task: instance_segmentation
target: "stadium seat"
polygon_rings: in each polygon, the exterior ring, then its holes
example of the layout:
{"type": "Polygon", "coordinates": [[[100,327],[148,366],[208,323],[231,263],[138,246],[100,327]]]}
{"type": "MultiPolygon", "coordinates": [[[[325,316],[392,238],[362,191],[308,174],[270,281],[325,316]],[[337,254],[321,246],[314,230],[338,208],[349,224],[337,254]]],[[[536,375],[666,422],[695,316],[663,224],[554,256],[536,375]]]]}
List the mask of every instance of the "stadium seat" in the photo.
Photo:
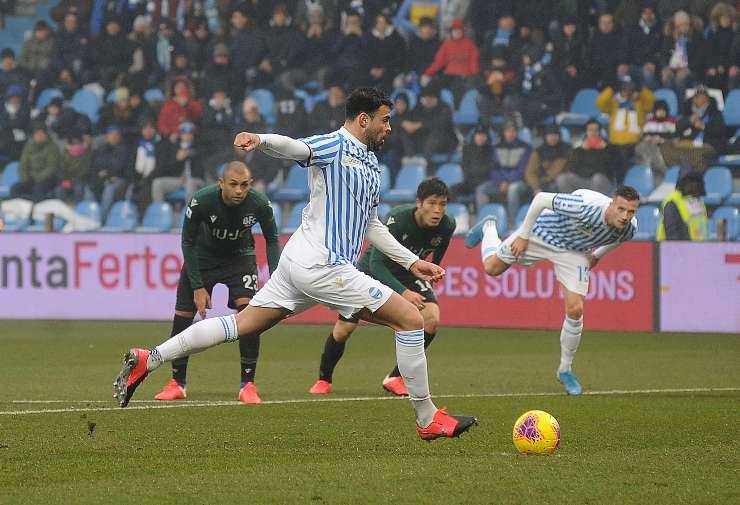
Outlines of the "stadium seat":
{"type": "Polygon", "coordinates": [[[717,240],[717,225],[720,220],[725,219],[726,221],[726,241],[735,241],[740,240],[740,211],[737,207],[723,206],[716,209],[712,215],[710,221],[710,238],[713,240],[717,240]]]}
{"type": "Polygon", "coordinates": [[[152,202],[147,208],[143,218],[142,225],[137,227],[135,231],[139,232],[154,233],[161,233],[169,231],[173,225],[174,219],[173,210],[171,205],[165,202],[152,202]]]}
{"type": "Polygon", "coordinates": [[[185,199],[185,188],[179,190],[173,191],[166,193],[164,198],[167,202],[178,203],[184,203],[185,199]]]}
{"type": "Polygon", "coordinates": [[[464,174],[460,165],[455,163],[446,163],[439,167],[436,173],[436,177],[440,178],[449,187],[450,187],[462,182],[464,178],[464,174]]]}
{"type": "Polygon", "coordinates": [[[503,235],[507,232],[508,222],[506,209],[502,204],[496,203],[489,203],[482,206],[478,209],[478,221],[482,218],[488,215],[492,215],[496,217],[497,230],[499,235],[503,235]]]}
{"type": "Polygon", "coordinates": [[[5,199],[10,197],[10,191],[13,185],[17,183],[19,179],[19,162],[15,161],[7,164],[0,176],[0,199],[5,199]]]}
{"type": "Polygon", "coordinates": [[[166,98],[163,93],[161,89],[157,88],[150,88],[144,92],[143,98],[146,102],[150,104],[155,103],[163,103],[166,98]]]}
{"type": "Polygon", "coordinates": [[[478,90],[472,89],[465,92],[460,103],[459,109],[453,114],[453,121],[455,125],[462,126],[471,126],[477,124],[480,118],[480,115],[477,102],[478,94],[478,90]]]}
{"type": "Polygon", "coordinates": [[[292,166],[281,188],[272,194],[272,199],[278,202],[297,202],[305,200],[308,196],[309,192],[308,179],[308,173],[307,169],[296,164],[292,166]]]}
{"type": "Polygon", "coordinates": [[[13,232],[22,231],[28,225],[29,219],[27,216],[20,216],[14,213],[4,212],[0,212],[4,223],[4,232],[13,232]]]}
{"type": "Polygon", "coordinates": [[[97,123],[98,117],[98,112],[100,105],[97,95],[91,91],[83,88],[79,90],[74,94],[70,104],[72,109],[81,114],[86,114],[92,123],[97,123]]]}
{"type": "Polygon", "coordinates": [[[274,110],[274,97],[271,91],[266,89],[256,89],[249,94],[249,97],[253,98],[262,117],[263,117],[267,124],[274,125],[276,120],[274,110]]]}
{"type": "Polygon", "coordinates": [[[456,110],[455,105],[455,101],[454,96],[450,90],[446,88],[442,88],[440,92],[440,97],[441,101],[447,104],[450,108],[453,113],[456,110]]]}
{"type": "Polygon", "coordinates": [[[63,98],[62,92],[57,88],[47,88],[42,91],[37,98],[35,108],[41,110],[45,108],[53,98],[63,98]]]}
{"type": "Polygon", "coordinates": [[[704,200],[705,204],[710,205],[720,205],[723,201],[729,197],[733,189],[733,180],[731,171],[728,168],[720,166],[712,166],[704,173],[704,181],[706,193],[704,200]]]}
{"type": "Polygon", "coordinates": [[[296,231],[301,224],[302,214],[303,209],[304,209],[308,203],[304,201],[294,204],[289,215],[288,221],[285,226],[281,229],[282,233],[292,233],[296,231]]]}
{"type": "Polygon", "coordinates": [[[78,203],[75,208],[75,211],[80,215],[90,219],[96,222],[99,227],[102,223],[101,211],[100,207],[97,202],[93,201],[86,200],[78,203]]]}
{"type": "Polygon", "coordinates": [[[523,142],[531,146],[533,138],[532,133],[530,129],[526,127],[525,127],[518,129],[518,139],[523,142]]]}
{"type": "Polygon", "coordinates": [[[740,127],[740,89],[733,89],[727,96],[723,113],[724,121],[728,127],[740,127]]]}
{"type": "Polygon", "coordinates": [[[658,207],[654,205],[643,205],[639,207],[636,215],[638,224],[638,230],[634,237],[635,240],[654,240],[656,235],[658,223],[660,218],[660,211],[658,207]]]}
{"type": "Polygon", "coordinates": [[[466,206],[460,203],[449,203],[447,209],[447,214],[455,219],[456,225],[455,234],[461,234],[466,233],[470,228],[470,217],[466,206]]]}
{"type": "Polygon", "coordinates": [[[390,205],[386,203],[382,203],[378,205],[377,214],[378,216],[381,221],[385,222],[385,218],[386,218],[391,209],[390,205]]]}
{"type": "MultiPolygon", "coordinates": [[[[39,218],[35,218],[30,222],[26,221],[26,226],[22,228],[22,231],[31,232],[47,232],[46,216],[39,218]]],[[[55,216],[53,220],[53,232],[61,232],[67,222],[62,217],[55,216]]]]}
{"type": "Polygon", "coordinates": [[[410,90],[406,89],[396,89],[391,95],[391,101],[395,101],[395,99],[399,94],[404,93],[408,98],[409,106],[409,110],[413,109],[416,105],[418,99],[416,93],[410,90]]]}
{"type": "Polygon", "coordinates": [[[643,165],[634,165],[627,171],[624,182],[624,185],[634,187],[640,194],[642,198],[646,198],[654,189],[654,176],[650,167],[643,165]]]}
{"type": "Polygon", "coordinates": [[[661,88],[654,91],[654,93],[656,100],[663,100],[667,102],[669,108],[669,112],[672,116],[677,117],[679,112],[678,109],[678,101],[677,97],[675,93],[672,89],[668,88],[661,88]]]}
{"type": "Polygon", "coordinates": [[[128,201],[117,201],[112,207],[105,221],[105,226],[98,230],[102,232],[126,232],[133,231],[137,226],[139,218],[137,209],[135,205],[128,201]]]}
{"type": "Polygon", "coordinates": [[[395,186],[384,195],[380,195],[382,199],[388,202],[407,202],[414,201],[418,185],[426,178],[426,168],[420,165],[407,165],[401,169],[397,177],[395,186]]]}
{"type": "Polygon", "coordinates": [[[598,117],[600,113],[596,105],[596,99],[599,93],[596,89],[590,88],[585,88],[578,91],[574,98],[568,113],[563,114],[559,118],[559,124],[566,126],[571,126],[582,127],[592,118],[598,117]]]}
{"type": "Polygon", "coordinates": [[[391,186],[391,172],[387,165],[381,163],[380,167],[381,171],[381,183],[380,190],[381,194],[382,194],[389,190],[391,186]]]}
{"type": "Polygon", "coordinates": [[[571,133],[569,129],[563,126],[560,127],[560,132],[561,140],[562,142],[568,144],[572,144],[572,137],[571,133]]]}
{"type": "Polygon", "coordinates": [[[681,166],[674,166],[669,168],[668,168],[663,178],[663,182],[667,183],[676,184],[678,180],[680,174],[681,166]]]}
{"type": "Polygon", "coordinates": [[[732,192],[726,200],[724,204],[730,206],[740,206],[740,178],[736,178],[738,179],[733,179],[733,188],[732,192]]]}
{"type": "Polygon", "coordinates": [[[523,205],[519,208],[515,217],[514,225],[514,229],[518,229],[524,220],[529,209],[529,205],[527,204],[528,205],[523,205]]]}

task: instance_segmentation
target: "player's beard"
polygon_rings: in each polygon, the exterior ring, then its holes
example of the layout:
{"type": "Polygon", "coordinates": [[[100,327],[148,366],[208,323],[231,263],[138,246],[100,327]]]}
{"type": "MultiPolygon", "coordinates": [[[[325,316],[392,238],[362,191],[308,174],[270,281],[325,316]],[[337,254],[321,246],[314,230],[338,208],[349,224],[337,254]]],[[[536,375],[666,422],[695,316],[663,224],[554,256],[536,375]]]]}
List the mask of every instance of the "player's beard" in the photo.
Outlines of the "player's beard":
{"type": "Polygon", "coordinates": [[[384,139],[380,139],[382,140],[373,141],[368,144],[368,148],[370,151],[377,152],[381,150],[384,143],[384,139]]]}

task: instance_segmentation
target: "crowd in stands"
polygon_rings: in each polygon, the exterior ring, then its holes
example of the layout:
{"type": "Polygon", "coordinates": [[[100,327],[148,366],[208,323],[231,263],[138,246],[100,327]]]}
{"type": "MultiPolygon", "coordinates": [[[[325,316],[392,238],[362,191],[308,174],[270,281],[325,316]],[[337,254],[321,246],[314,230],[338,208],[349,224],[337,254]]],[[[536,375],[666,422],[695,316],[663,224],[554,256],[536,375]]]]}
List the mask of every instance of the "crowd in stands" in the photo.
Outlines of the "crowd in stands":
{"type": "MultiPolygon", "coordinates": [[[[660,177],[677,164],[704,172],[719,155],[740,152],[734,133],[725,123],[716,97],[725,98],[740,82],[740,36],[737,3],[706,0],[509,0],[63,0],[50,12],[53,23],[37,20],[18,55],[6,47],[0,54],[0,166],[19,160],[19,178],[10,195],[37,201],[53,197],[72,202],[94,197],[105,214],[115,201],[128,199],[142,210],[180,190],[182,199],[218,177],[218,167],[237,156],[231,144],[237,131],[276,132],[296,137],[334,130],[343,123],[345,95],[358,85],[378,86],[394,99],[392,132],[381,154],[393,177],[405,166],[418,163],[430,169],[450,160],[462,164],[463,180],[451,188],[455,198],[473,207],[496,201],[508,206],[510,219],[537,192],[589,188],[610,194],[634,163],[646,164],[660,177]],[[604,117],[587,118],[571,132],[560,126],[561,118],[584,87],[597,90],[593,104],[604,117]],[[660,88],[674,91],[675,105],[655,96],[660,88]]],[[[259,190],[270,191],[289,167],[256,151],[245,156],[259,190]]]]}

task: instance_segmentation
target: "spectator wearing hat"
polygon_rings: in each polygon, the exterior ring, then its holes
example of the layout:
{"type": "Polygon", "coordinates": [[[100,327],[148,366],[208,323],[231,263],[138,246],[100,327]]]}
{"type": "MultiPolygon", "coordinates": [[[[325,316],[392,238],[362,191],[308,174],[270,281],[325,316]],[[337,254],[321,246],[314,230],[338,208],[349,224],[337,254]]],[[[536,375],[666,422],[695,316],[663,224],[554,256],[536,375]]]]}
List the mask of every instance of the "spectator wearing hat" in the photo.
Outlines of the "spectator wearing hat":
{"type": "Polygon", "coordinates": [[[560,24],[560,30],[552,37],[553,47],[553,68],[561,70],[559,77],[563,90],[565,103],[569,104],[579,89],[583,87],[584,78],[582,74],[584,69],[584,43],[583,36],[574,17],[565,17],[560,24]]]}
{"type": "Polygon", "coordinates": [[[634,156],[634,149],[640,138],[646,115],[652,110],[655,100],[655,96],[649,88],[643,86],[638,90],[631,78],[627,75],[620,78],[617,91],[609,85],[599,95],[596,100],[596,104],[599,110],[609,116],[609,141],[614,147],[621,159],[616,175],[618,181],[622,180],[627,167],[634,156]]]}
{"type": "Polygon", "coordinates": [[[243,89],[248,86],[253,86],[258,74],[258,66],[264,59],[267,53],[267,45],[263,34],[257,27],[255,21],[247,9],[242,7],[237,7],[230,15],[229,32],[225,42],[229,45],[232,66],[239,79],[239,88],[243,89]]]}
{"type": "Polygon", "coordinates": [[[32,137],[26,142],[21,155],[19,169],[19,180],[11,189],[11,196],[29,198],[35,202],[48,198],[53,192],[57,183],[60,164],[60,153],[58,147],[51,140],[44,125],[40,123],[35,123],[32,128],[32,137]]]}
{"type": "Polygon", "coordinates": [[[526,182],[526,187],[520,183],[515,183],[519,192],[520,201],[524,201],[528,195],[535,195],[542,191],[551,192],[557,192],[556,178],[564,171],[572,147],[562,142],[559,126],[555,125],[547,125],[544,129],[544,143],[533,152],[528,161],[525,171],[524,178],[526,182]]]}
{"type": "Polygon", "coordinates": [[[341,35],[336,38],[330,52],[332,59],[332,66],[337,76],[344,84],[349,89],[356,87],[362,80],[359,76],[361,69],[360,63],[364,57],[364,41],[362,27],[362,19],[360,15],[354,11],[350,11],[345,17],[341,35]]]}
{"type": "Polygon", "coordinates": [[[86,72],[86,66],[88,55],[89,42],[87,37],[80,28],[78,13],[71,11],[65,14],[60,27],[54,39],[54,44],[52,60],[52,65],[57,71],[63,68],[69,68],[76,76],[85,78],[86,72]]]}
{"type": "Polygon", "coordinates": [[[73,71],[67,67],[63,67],[54,74],[49,75],[50,80],[49,85],[54,88],[59,89],[66,100],[71,100],[76,92],[80,89],[81,85],[73,71]]]}
{"type": "Polygon", "coordinates": [[[405,61],[405,82],[408,83],[412,82],[424,73],[424,72],[432,63],[440,45],[440,41],[438,37],[437,25],[432,18],[425,17],[420,20],[419,25],[409,41],[408,48],[408,56],[405,61]]]}
{"type": "MultiPolygon", "coordinates": [[[[401,124],[405,121],[412,119],[412,113],[409,104],[409,98],[406,92],[398,92],[393,99],[393,107],[390,120],[391,130],[390,134],[386,137],[382,151],[380,153],[382,162],[391,170],[392,181],[398,173],[401,167],[404,154],[404,137],[406,134],[401,124]]],[[[342,124],[344,115],[344,113],[337,110],[335,112],[335,120],[342,124]]],[[[334,131],[335,129],[328,129],[318,131],[334,131]]]]}
{"type": "Polygon", "coordinates": [[[733,41],[737,27],[738,12],[735,7],[723,2],[718,2],[711,10],[709,18],[709,29],[706,35],[706,52],[708,59],[704,80],[706,85],[711,88],[727,89],[728,71],[732,64],[732,53],[733,41]]]}
{"type": "Polygon", "coordinates": [[[388,93],[392,90],[394,80],[403,70],[406,57],[406,43],[391,23],[388,14],[382,12],[375,17],[372,29],[367,32],[365,38],[366,56],[364,60],[367,64],[366,75],[367,83],[388,93]]]}
{"type": "MultiPolygon", "coordinates": [[[[523,117],[525,124],[532,126],[540,124],[546,117],[557,114],[561,107],[563,97],[559,80],[555,69],[552,65],[552,44],[548,43],[543,47],[539,44],[531,44],[522,51],[520,72],[516,84],[518,109],[523,117]]],[[[537,30],[536,34],[542,33],[537,30]]],[[[536,38],[534,34],[531,38],[536,38]]]]}
{"type": "Polygon", "coordinates": [[[21,85],[15,83],[10,85],[5,89],[4,100],[0,114],[0,155],[12,160],[19,160],[27,140],[27,133],[30,123],[30,112],[26,103],[23,97],[24,91],[21,85]]]}
{"type": "Polygon", "coordinates": [[[333,44],[338,33],[334,27],[333,17],[328,20],[328,16],[335,16],[336,6],[325,6],[335,3],[331,0],[308,0],[299,2],[298,11],[309,4],[307,12],[307,22],[300,24],[305,35],[305,47],[301,59],[305,80],[316,80],[324,85],[331,71],[332,65],[331,53],[333,44]]]}
{"type": "MultiPolygon", "coordinates": [[[[215,51],[215,38],[210,30],[208,20],[204,17],[200,17],[194,20],[193,29],[186,32],[185,39],[185,47],[192,66],[197,72],[203,72],[206,66],[211,60],[212,53],[215,51]]],[[[197,77],[202,78],[203,74],[197,77]]]]}
{"type": "Polygon", "coordinates": [[[493,164],[488,181],[476,188],[476,203],[479,207],[491,201],[505,203],[512,222],[521,203],[522,187],[525,172],[531,153],[531,147],[518,138],[518,129],[516,123],[511,120],[507,120],[501,129],[499,143],[494,147],[492,155],[493,164]]]}
{"type": "Polygon", "coordinates": [[[337,8],[337,2],[334,0],[301,0],[297,2],[294,18],[296,25],[310,37],[309,32],[319,18],[320,20],[320,28],[322,32],[332,32],[335,28],[335,22],[338,13],[337,8]]]}
{"type": "Polygon", "coordinates": [[[401,121],[401,128],[403,132],[401,137],[404,147],[404,157],[411,157],[422,155],[429,164],[433,155],[440,153],[452,153],[457,146],[457,139],[452,121],[452,113],[448,105],[440,100],[439,96],[440,90],[438,83],[432,82],[421,90],[419,102],[412,111],[408,119],[401,121]]]}
{"type": "Polygon", "coordinates": [[[520,60],[520,51],[522,46],[522,42],[519,38],[516,21],[510,9],[505,7],[497,13],[496,28],[487,32],[481,51],[482,55],[481,61],[488,62],[491,60],[491,52],[495,52],[503,51],[505,59],[514,62],[520,60]]]}
{"type": "Polygon", "coordinates": [[[100,203],[101,211],[104,220],[114,202],[123,198],[128,186],[133,180],[133,174],[131,168],[131,162],[130,149],[123,142],[122,129],[116,125],[109,125],[105,131],[105,142],[93,151],[92,169],[89,173],[88,184],[92,192],[100,203]]]}
{"type": "Polygon", "coordinates": [[[635,149],[636,162],[650,167],[659,179],[666,171],[666,166],[661,152],[661,148],[666,142],[670,142],[677,136],[677,123],[676,118],[670,115],[669,107],[666,101],[662,100],[656,100],[652,113],[647,115],[640,143],[638,143],[635,149]]]}
{"type": "Polygon", "coordinates": [[[158,126],[160,135],[167,137],[176,132],[179,125],[184,122],[192,122],[197,123],[200,119],[202,114],[203,108],[202,102],[196,98],[193,87],[192,82],[187,79],[181,78],[174,81],[170,87],[170,94],[168,99],[163,105],[159,113],[158,126]]]}
{"type": "Polygon", "coordinates": [[[668,240],[700,241],[708,239],[708,221],[707,212],[702,197],[706,194],[703,177],[700,172],[682,169],[674,191],[663,200],[660,207],[661,215],[655,239],[659,241],[668,240]]]}
{"type": "Polygon", "coordinates": [[[572,150],[568,159],[565,170],[555,178],[558,192],[569,193],[577,189],[590,189],[607,195],[612,192],[615,168],[618,163],[619,159],[608,142],[601,135],[601,125],[597,120],[591,119],[586,124],[584,137],[579,145],[572,150]]]}
{"type": "Polygon", "coordinates": [[[280,1],[274,6],[268,29],[264,33],[267,49],[265,56],[258,66],[259,71],[256,84],[270,84],[274,82],[286,89],[293,89],[305,79],[305,74],[301,68],[301,59],[304,52],[305,36],[298,28],[294,26],[287,5],[280,1]]]}
{"type": "MultiPolygon", "coordinates": [[[[310,114],[309,119],[310,130],[319,133],[330,132],[338,130],[344,123],[345,117],[345,112],[346,92],[340,83],[336,82],[331,82],[328,87],[328,93],[327,100],[316,103],[310,114]]],[[[390,123],[393,129],[393,116],[390,123]]]]}
{"type": "Polygon", "coordinates": [[[159,26],[155,43],[155,52],[157,64],[163,73],[168,72],[172,67],[174,63],[174,53],[177,51],[184,51],[186,46],[185,38],[178,32],[176,24],[171,18],[162,18],[159,23],[159,26]]]}
{"type": "Polygon", "coordinates": [[[662,63],[662,81],[664,86],[674,89],[678,97],[684,97],[686,89],[695,78],[703,74],[707,57],[705,50],[705,42],[702,37],[699,20],[694,21],[686,11],[679,10],[669,19],[665,26],[662,52],[663,58],[662,63]]]}
{"type": "Polygon", "coordinates": [[[614,82],[618,65],[624,63],[626,59],[624,52],[624,39],[622,31],[616,23],[612,13],[604,13],[599,16],[597,26],[585,48],[585,69],[584,76],[591,82],[584,83],[600,89],[614,82]]]}
{"type": "Polygon", "coordinates": [[[231,102],[227,94],[224,90],[215,89],[205,107],[203,116],[201,120],[200,145],[205,152],[211,153],[223,150],[233,146],[233,140],[232,133],[234,125],[234,115],[231,106],[231,102]]]}
{"type": "Polygon", "coordinates": [[[457,103],[466,90],[475,87],[480,71],[479,52],[474,42],[465,33],[463,21],[457,17],[451,24],[450,35],[440,46],[431,65],[425,70],[422,84],[426,84],[431,78],[441,72],[440,83],[452,91],[457,103]]]}
{"type": "Polygon", "coordinates": [[[140,134],[135,144],[134,161],[133,159],[136,199],[142,213],[152,201],[151,194],[152,183],[157,174],[163,172],[164,168],[174,163],[175,145],[167,139],[163,139],[157,132],[156,120],[152,118],[145,118],[140,125],[140,134]]]}
{"type": "Polygon", "coordinates": [[[127,70],[126,83],[132,89],[144,90],[158,86],[162,79],[163,72],[157,63],[156,35],[152,33],[149,21],[146,16],[141,15],[134,18],[133,29],[128,37],[132,53],[131,64],[127,70]]]}
{"type": "Polygon", "coordinates": [[[652,89],[659,87],[659,72],[661,59],[662,41],[662,28],[657,18],[655,6],[653,0],[642,0],[640,8],[639,18],[633,26],[627,31],[625,39],[625,57],[622,68],[622,75],[626,75],[628,70],[632,75],[639,76],[644,85],[652,89]]]}
{"type": "Polygon", "coordinates": [[[91,69],[94,68],[99,82],[106,90],[112,89],[120,76],[127,72],[132,62],[133,45],[122,29],[120,20],[113,17],[106,21],[104,30],[93,40],[94,48],[90,53],[90,57],[92,64],[91,69]]]}
{"type": "Polygon", "coordinates": [[[45,76],[51,60],[54,47],[54,37],[51,29],[45,21],[41,20],[36,22],[33,28],[31,37],[25,42],[21,51],[19,62],[20,66],[27,70],[34,78],[39,79],[45,76]]]}
{"type": "Polygon", "coordinates": [[[64,105],[63,99],[55,96],[43,110],[36,119],[45,125],[52,139],[61,149],[66,139],[72,134],[78,134],[83,136],[86,141],[90,141],[92,133],[92,124],[90,120],[86,115],[79,113],[73,109],[64,105]]]}
{"type": "Polygon", "coordinates": [[[213,93],[218,90],[225,91],[230,99],[232,103],[237,103],[242,99],[244,91],[240,86],[240,82],[231,64],[230,50],[226,44],[219,42],[214,46],[212,55],[210,60],[206,66],[203,74],[205,78],[202,82],[201,89],[204,97],[212,97],[213,93]]]}
{"type": "Polygon", "coordinates": [[[79,24],[83,27],[85,32],[89,26],[93,0],[61,0],[50,10],[50,18],[58,25],[63,24],[66,14],[71,12],[75,13],[78,17],[79,24]]]}
{"type": "Polygon", "coordinates": [[[462,168],[464,176],[463,181],[455,185],[450,188],[451,199],[454,201],[456,197],[466,197],[473,194],[479,186],[488,180],[493,166],[493,148],[488,128],[483,125],[478,125],[472,132],[470,139],[463,147],[462,154],[462,168]]]}
{"type": "Polygon", "coordinates": [[[191,64],[188,53],[184,48],[173,51],[172,56],[172,66],[165,74],[165,82],[172,82],[178,79],[187,79],[194,83],[196,90],[198,87],[198,79],[199,73],[195,71],[191,64]]]}
{"type": "Polygon", "coordinates": [[[717,156],[724,153],[728,140],[725,123],[722,114],[718,110],[714,99],[709,96],[708,91],[704,86],[697,86],[693,96],[683,105],[683,113],[680,117],[677,124],[678,138],[672,143],[667,143],[660,147],[666,166],[687,164],[696,170],[703,172],[717,156]]]}
{"type": "Polygon", "coordinates": [[[0,95],[4,97],[7,89],[11,84],[18,84],[23,88],[28,89],[28,85],[30,78],[25,70],[19,67],[16,62],[14,50],[5,47],[0,53],[0,95]]]}
{"type": "Polygon", "coordinates": [[[101,110],[98,123],[99,131],[104,132],[110,125],[116,125],[121,131],[123,138],[123,143],[130,146],[138,135],[140,118],[139,115],[141,111],[136,109],[132,106],[130,93],[127,87],[118,87],[113,92],[113,102],[105,104],[101,110]]]}
{"type": "Polygon", "coordinates": [[[79,132],[72,132],[68,136],[63,148],[61,155],[59,182],[57,190],[57,198],[61,199],[69,203],[73,204],[83,199],[85,195],[86,182],[88,178],[92,165],[93,152],[89,143],[79,132]]]}
{"type": "Polygon", "coordinates": [[[494,116],[505,117],[514,117],[519,114],[519,105],[516,90],[516,75],[508,58],[508,51],[502,47],[497,47],[488,53],[490,60],[486,61],[484,71],[484,83],[480,86],[477,102],[482,124],[489,126],[494,116]]]}
{"type": "Polygon", "coordinates": [[[151,186],[152,200],[156,202],[164,202],[166,193],[185,189],[185,201],[189,201],[192,194],[199,189],[204,186],[202,157],[199,147],[196,143],[195,126],[191,121],[185,121],[179,125],[177,136],[171,136],[169,140],[174,147],[174,159],[167,165],[160,166],[155,173],[151,186]]]}

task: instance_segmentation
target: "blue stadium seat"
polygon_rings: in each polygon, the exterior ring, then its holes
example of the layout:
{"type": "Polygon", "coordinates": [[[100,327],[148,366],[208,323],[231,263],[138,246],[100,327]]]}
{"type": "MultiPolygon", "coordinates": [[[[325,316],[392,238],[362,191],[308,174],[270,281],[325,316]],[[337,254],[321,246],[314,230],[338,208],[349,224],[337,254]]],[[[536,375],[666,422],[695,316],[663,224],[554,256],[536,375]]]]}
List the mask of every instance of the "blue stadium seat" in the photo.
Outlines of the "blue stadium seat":
{"type": "Polygon", "coordinates": [[[410,90],[406,89],[396,89],[391,95],[391,101],[395,101],[395,99],[399,94],[404,93],[408,98],[409,106],[409,110],[413,109],[416,106],[418,98],[416,93],[410,90]]]}
{"type": "Polygon", "coordinates": [[[289,215],[288,221],[282,229],[282,233],[292,233],[296,231],[301,224],[302,214],[303,209],[306,207],[307,203],[305,201],[294,204],[289,215]]]}
{"type": "Polygon", "coordinates": [[[147,207],[142,221],[142,225],[137,227],[135,231],[139,232],[156,233],[161,233],[169,231],[173,225],[174,217],[172,206],[165,202],[153,202],[147,207]]]}
{"type": "Polygon", "coordinates": [[[725,107],[723,111],[723,115],[725,122],[728,127],[740,127],[740,89],[733,89],[728,95],[725,101],[725,107]]]}
{"type": "Polygon", "coordinates": [[[97,123],[98,117],[98,112],[100,105],[97,95],[88,89],[83,88],[79,90],[74,94],[70,104],[71,108],[77,112],[88,116],[92,123],[97,123]]]}
{"type": "Polygon", "coordinates": [[[161,89],[157,88],[151,88],[146,90],[143,96],[144,100],[148,103],[152,104],[153,103],[162,103],[167,99],[161,89]]]}
{"type": "Polygon", "coordinates": [[[291,167],[282,188],[272,194],[272,199],[278,202],[297,202],[305,200],[308,196],[309,192],[308,181],[308,173],[307,169],[296,164],[291,167]]]}
{"type": "Polygon", "coordinates": [[[669,113],[674,117],[678,116],[678,101],[677,97],[675,93],[672,89],[668,88],[661,88],[654,91],[654,94],[657,100],[663,100],[667,102],[669,109],[669,113]]]}
{"type": "Polygon", "coordinates": [[[447,88],[442,88],[440,92],[440,97],[441,101],[447,104],[450,108],[453,113],[455,110],[455,101],[453,93],[447,88]]]}
{"type": "Polygon", "coordinates": [[[488,215],[492,215],[496,217],[497,230],[500,236],[506,233],[508,226],[508,222],[506,209],[502,204],[496,203],[489,203],[482,206],[478,209],[478,220],[488,215]]]}
{"type": "Polygon", "coordinates": [[[80,215],[90,219],[96,222],[99,228],[102,222],[101,209],[97,202],[93,201],[86,200],[78,203],[75,208],[75,211],[80,215]]]}
{"type": "Polygon", "coordinates": [[[0,199],[5,199],[10,197],[10,191],[13,185],[17,183],[19,179],[19,162],[15,161],[7,164],[0,176],[0,199]]]}
{"type": "Polygon", "coordinates": [[[672,184],[676,184],[678,180],[680,174],[681,168],[680,166],[675,166],[668,168],[664,176],[663,182],[672,184]]]}
{"type": "Polygon", "coordinates": [[[41,110],[45,108],[53,98],[63,98],[62,92],[57,88],[47,88],[42,91],[39,95],[36,101],[35,109],[41,110]]]}
{"type": "Polygon", "coordinates": [[[180,203],[184,203],[185,199],[185,188],[169,192],[165,194],[165,199],[167,202],[180,203]]]}
{"type": "Polygon", "coordinates": [[[23,231],[27,226],[29,222],[29,218],[26,216],[19,216],[13,213],[5,212],[0,212],[1,217],[2,216],[4,224],[4,232],[14,232],[23,231]]]}
{"type": "MultiPolygon", "coordinates": [[[[40,218],[35,218],[30,222],[26,221],[26,226],[22,228],[22,231],[31,232],[47,232],[46,223],[46,217],[44,216],[40,218]]],[[[58,232],[62,231],[63,227],[65,226],[66,222],[62,217],[55,216],[53,222],[53,231],[58,232]]]]}
{"type": "Polygon", "coordinates": [[[378,207],[377,214],[379,218],[382,222],[385,222],[385,218],[386,218],[391,209],[390,205],[386,203],[381,203],[378,207]]]}
{"type": "Polygon", "coordinates": [[[274,110],[274,97],[271,91],[266,89],[256,89],[249,94],[249,97],[253,98],[261,115],[269,125],[274,125],[276,120],[274,110]]]}
{"type": "Polygon", "coordinates": [[[634,165],[627,171],[624,182],[624,185],[634,187],[640,194],[642,198],[646,198],[655,188],[653,172],[650,167],[643,165],[634,165]]]}
{"type": "Polygon", "coordinates": [[[469,213],[467,208],[464,204],[458,203],[449,203],[447,209],[447,214],[451,216],[455,220],[456,224],[455,234],[460,234],[467,233],[471,226],[469,213]]]}
{"type": "Polygon", "coordinates": [[[382,194],[389,190],[391,186],[391,172],[387,165],[381,163],[379,167],[381,171],[381,183],[380,190],[381,194],[382,194]]]}
{"type": "MultiPolygon", "coordinates": [[[[270,204],[273,210],[273,215],[276,226],[279,234],[282,227],[282,211],[280,206],[271,202],[270,204]]],[[[262,230],[260,224],[258,223],[253,225],[251,230],[253,234],[262,234],[262,230]]]]}
{"type": "Polygon", "coordinates": [[[723,201],[729,197],[733,189],[733,180],[731,171],[728,168],[720,166],[712,166],[704,173],[704,181],[706,193],[704,200],[705,204],[710,205],[720,205],[723,201]]]}
{"type": "Polygon", "coordinates": [[[388,202],[409,202],[415,200],[418,185],[426,178],[426,170],[423,166],[417,165],[409,165],[402,168],[398,174],[394,188],[388,191],[385,195],[381,195],[382,199],[388,202]]]}
{"type": "Polygon", "coordinates": [[[560,127],[560,132],[561,140],[562,142],[568,144],[572,144],[572,137],[571,133],[569,129],[563,126],[560,127]]]}
{"type": "Polygon", "coordinates": [[[598,117],[600,113],[596,105],[596,99],[599,93],[596,89],[590,88],[585,88],[578,91],[571,105],[569,112],[570,116],[564,117],[560,122],[561,125],[582,127],[592,118],[598,117]]]}
{"type": "Polygon", "coordinates": [[[638,230],[634,237],[637,240],[654,240],[656,235],[658,223],[660,218],[660,211],[658,207],[654,205],[641,205],[638,210],[636,215],[638,224],[638,230]]]}
{"type": "Polygon", "coordinates": [[[723,206],[715,210],[711,217],[710,224],[710,239],[717,240],[717,223],[722,219],[726,220],[726,241],[735,241],[740,240],[740,211],[737,207],[723,206]]]}
{"type": "Polygon", "coordinates": [[[133,231],[137,226],[139,219],[138,211],[135,205],[128,201],[117,201],[112,207],[106,219],[105,226],[98,230],[102,232],[126,232],[133,231]]]}
{"type": "Polygon", "coordinates": [[[517,135],[519,140],[531,146],[533,138],[532,137],[532,133],[530,129],[526,127],[525,127],[518,129],[518,135],[517,135]]]}
{"type": "Polygon", "coordinates": [[[523,205],[519,208],[515,217],[514,225],[514,229],[518,229],[520,225],[521,225],[525,218],[529,208],[528,204],[524,205],[523,205]]]}
{"type": "Polygon", "coordinates": [[[478,94],[478,90],[472,89],[465,92],[460,103],[459,109],[453,114],[453,121],[455,125],[462,126],[470,126],[479,123],[480,115],[477,102],[478,94]]]}
{"type": "Polygon", "coordinates": [[[464,178],[464,174],[460,165],[455,163],[445,163],[439,167],[436,173],[436,177],[440,178],[449,187],[462,182],[464,178]]]}

